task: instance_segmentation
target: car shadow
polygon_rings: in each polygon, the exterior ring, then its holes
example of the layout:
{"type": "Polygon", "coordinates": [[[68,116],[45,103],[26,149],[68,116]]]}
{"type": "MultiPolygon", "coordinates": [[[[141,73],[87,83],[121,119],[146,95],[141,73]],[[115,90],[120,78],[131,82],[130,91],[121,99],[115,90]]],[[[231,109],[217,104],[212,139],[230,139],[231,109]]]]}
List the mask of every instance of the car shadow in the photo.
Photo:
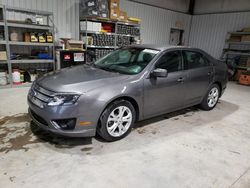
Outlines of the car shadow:
{"type": "Polygon", "coordinates": [[[38,142],[47,142],[54,145],[57,148],[72,148],[76,146],[82,146],[92,144],[92,138],[82,138],[66,137],[54,134],[54,133],[46,131],[41,129],[32,121],[30,123],[30,128],[32,132],[37,138],[38,142]]]}
{"type": "MultiPolygon", "coordinates": [[[[181,120],[185,119],[189,120],[193,119],[193,122],[192,121],[191,126],[192,127],[188,126],[188,130],[192,129],[193,127],[202,126],[212,122],[218,121],[233,113],[239,109],[239,108],[240,107],[235,104],[222,100],[220,100],[217,105],[214,109],[210,111],[206,111],[202,110],[197,106],[194,106],[161,115],[141,121],[135,123],[134,127],[132,131],[136,131],[140,134],[146,133],[146,130],[149,126],[151,130],[154,128],[160,127],[162,125],[161,122],[168,119],[171,120],[178,121],[182,124],[183,124],[181,120]],[[196,117],[194,120],[192,116],[198,113],[203,115],[202,116],[201,118],[196,117]],[[205,114],[207,113],[211,114],[210,115],[206,117],[205,114]],[[206,118],[210,116],[212,116],[212,118],[206,118]],[[154,124],[153,127],[149,125],[154,124]]],[[[94,137],[99,141],[102,142],[106,142],[105,140],[98,136],[94,137]]],[[[185,126],[183,125],[178,129],[174,129],[174,131],[181,131],[181,127],[185,126]]],[[[164,130],[169,128],[166,121],[166,127],[163,128],[164,130]]],[[[151,134],[156,134],[155,131],[150,131],[153,133],[151,134]]],[[[171,134],[172,134],[176,133],[171,130],[171,134]]]]}
{"type": "MultiPolygon", "coordinates": [[[[192,127],[198,126],[202,126],[209,123],[213,121],[217,121],[224,118],[232,113],[233,113],[239,108],[237,105],[230,103],[226,101],[220,100],[219,104],[218,104],[214,110],[206,112],[202,110],[201,110],[196,106],[191,107],[180,110],[173,112],[161,115],[156,117],[141,121],[136,123],[133,130],[131,132],[136,131],[142,128],[147,128],[149,125],[154,124],[155,128],[159,126],[160,122],[165,120],[167,119],[179,121],[179,117],[183,117],[188,118],[192,116],[198,112],[201,113],[213,113],[213,118],[209,119],[201,119],[198,121],[192,124],[192,127]],[[218,112],[214,111],[219,111],[219,114],[218,112]]],[[[88,145],[92,144],[92,138],[76,138],[59,136],[50,132],[49,132],[42,130],[32,122],[31,122],[30,126],[31,130],[36,137],[42,142],[47,142],[54,145],[57,148],[72,148],[76,146],[81,146],[88,145]]],[[[107,143],[107,141],[106,141],[98,135],[97,134],[94,138],[98,141],[102,143],[107,143]]],[[[178,131],[180,131],[179,128],[178,131]]]]}

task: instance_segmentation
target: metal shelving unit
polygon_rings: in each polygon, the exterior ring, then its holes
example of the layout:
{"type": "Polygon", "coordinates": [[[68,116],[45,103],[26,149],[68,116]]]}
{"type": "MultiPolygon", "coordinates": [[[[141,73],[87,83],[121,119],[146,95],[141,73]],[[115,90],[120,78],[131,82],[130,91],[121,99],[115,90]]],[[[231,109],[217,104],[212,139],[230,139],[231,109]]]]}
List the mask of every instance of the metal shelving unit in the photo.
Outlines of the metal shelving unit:
{"type": "MultiPolygon", "coordinates": [[[[114,25],[114,32],[110,33],[111,32],[102,32],[92,31],[84,30],[83,32],[79,26],[80,30],[79,32],[80,34],[80,40],[82,35],[86,37],[86,41],[82,41],[85,43],[85,48],[86,52],[88,52],[88,49],[99,49],[114,50],[120,47],[122,47],[118,45],[118,37],[128,37],[136,39],[139,41],[141,41],[141,36],[140,32],[138,36],[134,35],[126,34],[121,34],[117,32],[117,29],[118,25],[125,25],[138,28],[140,31],[140,24],[138,24],[130,22],[124,22],[113,20],[97,18],[91,18],[93,17],[88,18],[84,17],[85,18],[80,18],[80,22],[79,23],[82,21],[89,21],[103,23],[109,23],[114,25]],[[98,34],[111,35],[115,36],[114,43],[114,45],[110,46],[102,46],[92,45],[88,45],[87,38],[87,36],[91,36],[93,34],[98,34]]],[[[87,60],[88,58],[86,57],[85,59],[87,60]]],[[[88,53],[86,53],[87,56],[88,53]]],[[[90,63],[87,61],[86,61],[86,62],[90,63]]]]}
{"type": "Polygon", "coordinates": [[[30,86],[32,83],[24,83],[21,85],[14,85],[12,79],[12,71],[13,65],[23,65],[21,64],[33,65],[52,64],[53,71],[55,68],[55,44],[53,39],[53,43],[42,43],[34,42],[12,41],[9,40],[9,30],[13,28],[16,30],[21,29],[21,30],[40,31],[50,31],[53,37],[55,36],[53,19],[54,19],[52,12],[32,10],[28,9],[18,8],[0,5],[0,7],[2,10],[3,17],[3,21],[0,21],[0,26],[4,27],[4,34],[5,40],[0,41],[0,45],[5,45],[6,49],[7,57],[7,61],[0,61],[0,64],[7,64],[8,66],[9,80],[10,84],[6,86],[0,86],[0,88],[17,87],[21,87],[30,86]],[[12,51],[11,50],[18,46],[22,47],[23,46],[32,49],[32,47],[36,48],[40,47],[44,47],[48,48],[51,55],[54,59],[11,59],[11,55],[12,51]],[[34,24],[30,24],[14,20],[7,20],[6,16],[8,11],[21,13],[27,15],[37,15],[41,16],[45,19],[47,24],[45,25],[34,24]]]}
{"type": "MultiPolygon", "coordinates": [[[[234,41],[226,40],[225,47],[221,56],[221,59],[226,61],[228,63],[231,61],[236,59],[237,57],[241,59],[248,59],[246,58],[250,57],[250,41],[234,41]]],[[[250,35],[250,32],[228,32],[228,36],[236,36],[240,37],[244,35],[250,35]]],[[[248,69],[250,68],[243,64],[245,63],[240,61],[238,66],[236,66],[240,69],[248,69]]]]}
{"type": "Polygon", "coordinates": [[[14,45],[29,46],[54,46],[54,44],[52,43],[44,43],[30,42],[21,42],[17,41],[19,42],[9,41],[9,45],[14,45]]]}

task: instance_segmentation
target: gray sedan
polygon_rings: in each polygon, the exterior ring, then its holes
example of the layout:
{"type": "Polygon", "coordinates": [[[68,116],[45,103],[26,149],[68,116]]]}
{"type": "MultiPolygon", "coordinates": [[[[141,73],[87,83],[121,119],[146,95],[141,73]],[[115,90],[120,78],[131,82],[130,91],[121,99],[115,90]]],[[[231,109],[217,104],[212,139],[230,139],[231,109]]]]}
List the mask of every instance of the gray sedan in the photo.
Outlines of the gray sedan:
{"type": "Polygon", "coordinates": [[[61,135],[73,137],[92,137],[98,134],[106,140],[111,141],[119,140],[129,134],[135,122],[195,105],[199,105],[203,110],[210,110],[214,108],[226,88],[227,80],[227,66],[201,50],[187,47],[157,46],[153,45],[135,45],[123,48],[114,51],[97,61],[92,65],[85,65],[68,68],[55,72],[50,73],[40,78],[33,83],[28,95],[29,113],[34,122],[41,128],[61,135]]]}

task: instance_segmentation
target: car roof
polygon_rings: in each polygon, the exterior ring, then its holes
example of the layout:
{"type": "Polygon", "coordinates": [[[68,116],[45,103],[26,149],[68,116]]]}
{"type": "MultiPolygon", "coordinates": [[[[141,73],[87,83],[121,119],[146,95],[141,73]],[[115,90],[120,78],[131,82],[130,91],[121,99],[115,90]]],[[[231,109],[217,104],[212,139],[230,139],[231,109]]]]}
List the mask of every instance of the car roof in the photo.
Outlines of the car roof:
{"type": "Polygon", "coordinates": [[[188,48],[193,50],[197,50],[196,48],[192,48],[187,46],[179,46],[169,45],[165,45],[149,44],[135,44],[137,45],[132,45],[129,47],[144,48],[154,49],[162,51],[169,49],[173,49],[180,48],[186,49],[188,48]]]}

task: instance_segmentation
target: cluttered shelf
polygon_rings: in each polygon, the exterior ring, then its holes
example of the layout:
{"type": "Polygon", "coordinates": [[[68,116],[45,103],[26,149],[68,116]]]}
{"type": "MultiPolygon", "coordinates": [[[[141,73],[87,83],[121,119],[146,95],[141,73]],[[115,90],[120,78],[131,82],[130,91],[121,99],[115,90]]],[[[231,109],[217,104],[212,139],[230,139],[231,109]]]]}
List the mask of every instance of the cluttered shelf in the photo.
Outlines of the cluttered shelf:
{"type": "Polygon", "coordinates": [[[10,61],[13,65],[14,63],[17,64],[22,64],[37,63],[52,63],[55,61],[51,59],[52,60],[48,59],[19,59],[17,60],[10,60],[10,61]]]}
{"type": "Polygon", "coordinates": [[[2,14],[3,19],[0,23],[1,28],[0,35],[0,44],[6,46],[0,52],[0,88],[19,87],[26,87],[31,85],[32,81],[46,73],[54,70],[55,66],[54,43],[54,31],[53,14],[50,12],[16,8],[4,6],[0,11],[2,14]]]}
{"type": "Polygon", "coordinates": [[[229,34],[234,35],[250,35],[250,32],[247,32],[239,31],[237,32],[228,32],[229,34]]]}
{"type": "Polygon", "coordinates": [[[6,43],[6,41],[4,40],[0,40],[0,44],[5,45],[6,43]]]}
{"type": "Polygon", "coordinates": [[[23,13],[27,13],[36,15],[51,16],[53,15],[53,13],[48,11],[42,11],[29,9],[23,8],[18,7],[17,9],[17,7],[5,6],[5,7],[7,11],[11,11],[23,13]]]}
{"type": "Polygon", "coordinates": [[[52,46],[55,44],[51,43],[45,43],[39,42],[41,43],[37,42],[30,42],[16,41],[9,41],[10,46],[11,45],[15,45],[30,46],[52,46]]]}
{"type": "Polygon", "coordinates": [[[117,48],[117,46],[101,46],[91,45],[87,45],[87,48],[117,48]]]}
{"type": "Polygon", "coordinates": [[[139,28],[140,24],[140,20],[135,18],[129,17],[128,19],[134,20],[134,22],[130,21],[124,19],[123,21],[117,20],[119,19],[114,19],[97,17],[90,17],[82,16],[81,18],[80,16],[80,21],[86,21],[86,20],[88,21],[103,22],[117,24],[115,23],[120,24],[122,24],[134,26],[138,26],[139,28]]]}
{"type": "Polygon", "coordinates": [[[7,26],[12,27],[26,28],[31,29],[46,30],[50,30],[54,28],[52,27],[47,25],[35,24],[30,24],[23,22],[25,23],[18,23],[15,21],[8,21],[7,26]]]}

